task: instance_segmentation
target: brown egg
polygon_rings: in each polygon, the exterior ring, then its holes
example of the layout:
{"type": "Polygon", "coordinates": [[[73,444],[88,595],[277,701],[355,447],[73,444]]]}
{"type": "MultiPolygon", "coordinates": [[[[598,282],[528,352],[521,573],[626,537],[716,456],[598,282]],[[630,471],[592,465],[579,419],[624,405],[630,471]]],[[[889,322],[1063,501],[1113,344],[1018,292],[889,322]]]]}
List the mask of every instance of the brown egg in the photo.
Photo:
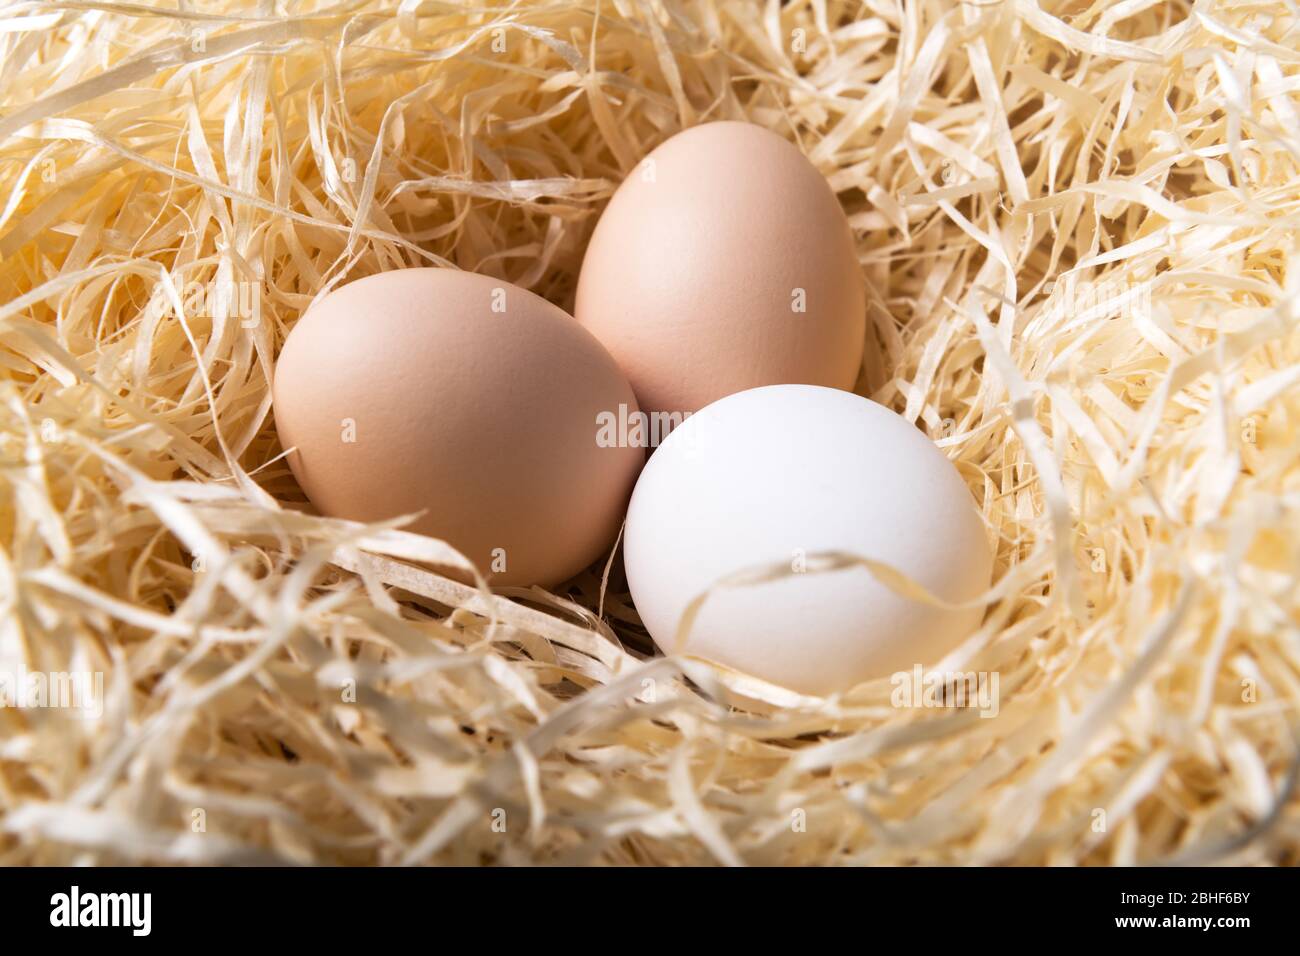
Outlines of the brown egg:
{"type": "Polygon", "coordinates": [[[758,386],[791,383],[852,389],[861,363],[865,331],[865,288],[847,218],[828,183],[795,146],[768,130],[747,123],[715,122],[689,129],[660,144],[624,181],[603,213],[587,249],[577,292],[575,315],[608,348],[628,376],[644,412],[690,413],[728,394],[758,386]]]}
{"type": "Polygon", "coordinates": [[[343,286],[316,302],[292,330],[277,362],[274,384],[274,419],[291,468],[313,504],[325,515],[370,522],[419,511],[423,514],[408,529],[444,540],[470,558],[494,583],[553,585],[595,561],[613,544],[645,452],[642,448],[598,442],[600,416],[637,411],[632,389],[607,351],[564,311],[532,293],[491,277],[445,269],[407,269],[368,277],[343,286]]]}

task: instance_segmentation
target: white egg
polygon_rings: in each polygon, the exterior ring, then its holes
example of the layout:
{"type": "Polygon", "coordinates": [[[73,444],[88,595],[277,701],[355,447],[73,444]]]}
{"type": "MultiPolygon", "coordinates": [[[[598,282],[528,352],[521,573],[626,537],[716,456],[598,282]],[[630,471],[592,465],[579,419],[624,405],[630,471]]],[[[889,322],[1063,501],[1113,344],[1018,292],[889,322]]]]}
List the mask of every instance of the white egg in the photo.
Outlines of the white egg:
{"type": "Polygon", "coordinates": [[[775,385],[739,392],[708,405],[676,428],[652,455],[635,486],[625,530],[625,566],[634,603],[655,642],[664,652],[694,655],[803,693],[823,695],[848,689],[862,681],[933,665],[980,624],[982,605],[952,609],[899,594],[862,565],[819,572],[819,553],[844,552],[890,565],[948,604],[975,600],[989,585],[992,567],[990,544],[970,490],[944,454],[919,430],[883,406],[849,392],[809,385],[775,385]],[[702,605],[681,646],[675,646],[679,624],[692,601],[722,579],[765,566],[782,566],[795,573],[765,581],[714,589],[702,605]]]}

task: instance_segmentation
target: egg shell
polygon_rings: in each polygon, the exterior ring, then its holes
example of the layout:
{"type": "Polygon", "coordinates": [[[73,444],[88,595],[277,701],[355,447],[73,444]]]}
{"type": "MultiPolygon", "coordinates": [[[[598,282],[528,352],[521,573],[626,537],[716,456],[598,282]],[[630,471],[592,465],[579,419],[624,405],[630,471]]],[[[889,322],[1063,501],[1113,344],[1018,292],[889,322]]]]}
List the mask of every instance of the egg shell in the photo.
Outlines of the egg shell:
{"type": "Polygon", "coordinates": [[[274,417],[290,466],[309,499],[323,514],[371,522],[423,511],[408,530],[444,539],[500,584],[557,584],[599,558],[613,543],[645,451],[634,447],[602,447],[597,441],[599,414],[637,406],[630,386],[607,351],[565,312],[537,295],[495,278],[447,269],[420,268],[383,273],[346,284],[316,302],[292,330],[279,357],[274,378],[274,417]]]}
{"type": "Polygon", "coordinates": [[[993,555],[968,485],[939,449],[916,428],[884,407],[849,392],[813,386],[781,385],[732,394],[688,418],[653,452],[633,492],[624,534],[626,571],[634,604],[659,648],[698,656],[803,693],[823,695],[846,690],[860,682],[934,664],[979,626],[983,607],[948,609],[897,594],[862,565],[818,572],[818,554],[837,551],[882,562],[904,573],[939,599],[953,604],[977,598],[989,585],[993,555]],[[762,583],[717,588],[707,596],[680,649],[674,642],[689,603],[727,576],[770,565],[787,567],[793,574],[762,583]]]}
{"type": "Polygon", "coordinates": [[[805,383],[852,389],[862,361],[865,330],[865,288],[850,228],[839,202],[823,176],[792,143],[759,126],[737,122],[713,122],[680,132],[653,150],[623,182],[601,216],[586,252],[577,289],[575,316],[605,344],[627,374],[644,412],[692,412],[729,393],[773,383],[805,383]]]}

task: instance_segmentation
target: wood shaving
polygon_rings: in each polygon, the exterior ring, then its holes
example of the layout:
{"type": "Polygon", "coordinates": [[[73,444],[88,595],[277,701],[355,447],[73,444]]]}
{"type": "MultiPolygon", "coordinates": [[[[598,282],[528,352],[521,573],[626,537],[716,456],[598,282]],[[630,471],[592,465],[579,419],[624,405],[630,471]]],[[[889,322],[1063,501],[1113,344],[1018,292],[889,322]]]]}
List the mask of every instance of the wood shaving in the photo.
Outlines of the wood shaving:
{"type": "Polygon", "coordinates": [[[895,0],[618,0],[474,4],[230,0],[196,9],[92,0],[9,3],[0,22],[0,672],[102,674],[98,715],[62,708],[0,707],[0,864],[967,864],[1300,863],[1300,440],[1300,20],[1293,4],[895,0]],[[465,565],[446,545],[401,530],[316,517],[289,474],[271,419],[269,379],[284,335],[314,298],[361,275],[432,263],[515,281],[570,310],[583,250],[605,200],[650,149],[688,124],[746,118],[796,141],[834,186],[851,221],[871,293],[869,349],[858,387],[934,437],[970,484],[999,557],[985,625],[940,666],[1000,676],[999,714],[894,707],[888,680],[827,700],[802,697],[688,658],[656,656],[630,602],[619,559],[600,561],[558,594],[457,584],[433,569],[465,565]]]}

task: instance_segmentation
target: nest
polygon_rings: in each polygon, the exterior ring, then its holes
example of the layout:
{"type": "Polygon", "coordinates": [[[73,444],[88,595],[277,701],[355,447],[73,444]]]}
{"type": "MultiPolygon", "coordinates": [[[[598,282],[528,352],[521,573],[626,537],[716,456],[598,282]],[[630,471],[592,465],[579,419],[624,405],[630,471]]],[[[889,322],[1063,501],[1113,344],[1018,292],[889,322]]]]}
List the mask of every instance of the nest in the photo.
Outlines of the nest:
{"type": "Polygon", "coordinates": [[[234,2],[172,7],[60,0],[9,5],[0,21],[0,673],[102,676],[97,707],[0,707],[0,863],[1130,864],[1300,862],[1297,737],[1300,702],[1300,53],[1300,21],[1290,5],[1029,0],[996,3],[689,0],[506,3],[234,2]],[[834,186],[851,220],[870,291],[869,351],[857,388],[928,432],[967,478],[998,552],[985,625],[940,665],[944,671],[999,675],[999,708],[898,706],[884,679],[830,700],[801,698],[687,658],[657,656],[631,606],[616,554],[554,593],[463,586],[433,571],[447,547],[390,525],[365,527],[314,515],[290,475],[269,412],[276,349],[313,297],[362,274],[432,263],[500,276],[570,309],[583,249],[605,200],[647,151],[681,128],[713,119],[750,119],[795,140],[834,186]]]}

